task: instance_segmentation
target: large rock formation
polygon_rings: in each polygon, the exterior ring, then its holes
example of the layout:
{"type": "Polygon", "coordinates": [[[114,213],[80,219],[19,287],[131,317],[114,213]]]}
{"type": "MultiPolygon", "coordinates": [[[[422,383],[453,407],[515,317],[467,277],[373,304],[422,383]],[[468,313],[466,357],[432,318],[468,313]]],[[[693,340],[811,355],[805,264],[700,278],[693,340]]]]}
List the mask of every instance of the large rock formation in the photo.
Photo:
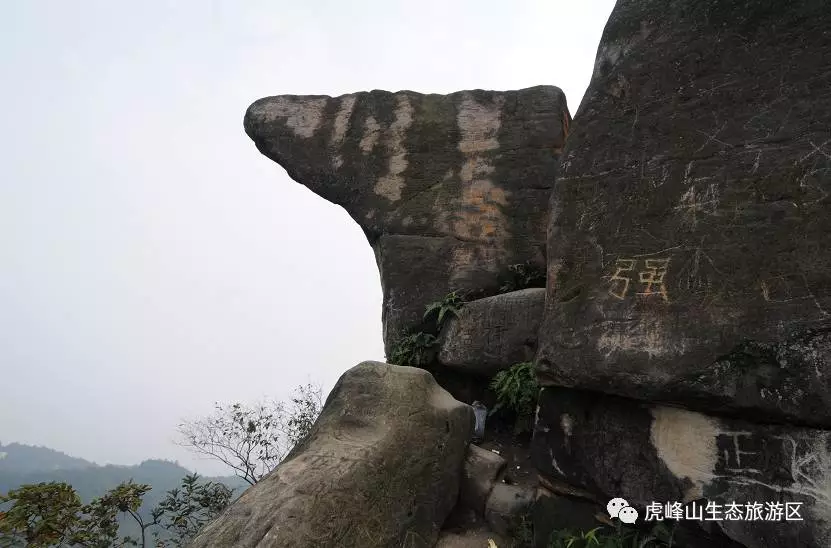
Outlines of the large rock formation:
{"type": "Polygon", "coordinates": [[[650,400],[678,402],[704,410],[740,413],[761,419],[831,426],[831,185],[831,71],[831,11],[826,0],[765,1],[620,0],[602,36],[591,84],[575,118],[551,204],[547,305],[538,358],[543,383],[602,391],[650,400]]]}
{"type": "MultiPolygon", "coordinates": [[[[447,389],[467,401],[483,400],[488,376],[534,353],[542,389],[531,448],[542,486],[532,513],[538,544],[545,545],[548,534],[569,525],[590,528],[608,498],[623,497],[642,512],[675,503],[688,505],[676,537],[682,546],[823,547],[831,545],[831,249],[831,75],[831,13],[825,0],[619,0],[603,34],[592,80],[563,153],[562,175],[554,178],[570,119],[558,88],[538,87],[512,92],[464,91],[445,96],[373,91],[337,97],[280,95],[255,102],[246,113],[245,129],[262,153],[284,166],[291,177],[347,211],[363,229],[376,254],[384,293],[383,315],[387,350],[400,332],[419,325],[425,305],[456,289],[484,298],[469,302],[441,333],[436,363],[428,364],[447,389]],[[493,296],[508,266],[527,262],[532,268],[547,262],[547,288],[493,296]]],[[[411,370],[375,364],[360,370],[374,379],[365,390],[343,380],[309,442],[200,535],[198,545],[415,545],[472,546],[508,532],[513,519],[530,512],[535,490],[510,486],[497,479],[505,463],[477,448],[464,449],[472,422],[470,412],[411,370]],[[392,372],[377,380],[380,371],[403,371],[420,388],[403,390],[392,372]],[[466,470],[459,490],[459,471],[466,454],[466,470]]]]}
{"type": "Polygon", "coordinates": [[[831,232],[831,15],[826,0],[778,2],[763,0],[619,0],[602,36],[591,84],[575,117],[552,198],[548,239],[548,284],[537,358],[539,380],[544,384],[533,444],[535,465],[544,478],[564,482],[603,497],[623,497],[643,511],[652,503],[703,501],[721,509],[721,516],[700,521],[713,534],[724,534],[747,547],[802,546],[819,548],[831,545],[831,430],[831,249],[827,234],[831,232]],[[740,505],[742,517],[724,517],[729,503],[740,505]],[[748,514],[745,504],[760,504],[761,516],[748,514]],[[801,521],[786,515],[798,503],[801,521]]]}
{"type": "Polygon", "coordinates": [[[250,106],[245,117],[245,129],[261,152],[284,167],[290,176],[324,198],[343,207],[362,228],[375,251],[384,293],[383,312],[386,349],[400,332],[420,324],[425,305],[455,290],[496,291],[499,276],[509,264],[528,262],[544,265],[548,199],[570,119],[563,93],[556,87],[541,86],[515,92],[466,91],[445,95],[425,95],[408,91],[395,93],[376,91],[333,97],[320,96],[280,96],[261,99],[250,106]]]}
{"type": "Polygon", "coordinates": [[[203,529],[190,546],[210,548],[221,547],[385,548],[391,546],[426,548],[434,546],[441,526],[457,502],[462,467],[473,426],[472,408],[455,400],[424,370],[365,361],[345,373],[332,391],[309,437],[286,458],[278,467],[234,502],[220,517],[203,529]]]}

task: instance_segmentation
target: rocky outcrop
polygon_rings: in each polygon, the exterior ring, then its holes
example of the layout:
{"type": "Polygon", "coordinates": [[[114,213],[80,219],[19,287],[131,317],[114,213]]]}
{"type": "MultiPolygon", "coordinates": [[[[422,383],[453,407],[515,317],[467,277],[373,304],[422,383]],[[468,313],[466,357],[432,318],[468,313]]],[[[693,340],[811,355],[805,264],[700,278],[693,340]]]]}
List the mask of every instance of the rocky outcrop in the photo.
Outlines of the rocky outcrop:
{"type": "Polygon", "coordinates": [[[831,228],[831,14],[826,1],[619,0],[603,34],[591,82],[563,151],[570,120],[560,89],[544,86],[511,92],[464,91],[444,96],[374,91],[342,96],[278,96],[255,101],[246,114],[245,129],[261,152],[284,167],[292,178],[346,210],[362,228],[374,250],[383,286],[384,338],[388,349],[402,330],[421,327],[424,306],[455,290],[475,296],[441,331],[436,360],[426,365],[447,390],[466,402],[494,400],[487,380],[502,368],[534,358],[541,392],[531,450],[543,489],[509,485],[498,478],[505,462],[474,446],[463,452],[472,426],[471,410],[436,394],[423,378],[394,406],[393,389],[354,390],[360,412],[338,414],[350,399],[335,395],[311,439],[203,533],[205,546],[222,539],[237,539],[242,547],[278,538],[287,545],[398,545],[404,540],[417,545],[476,546],[496,535],[509,536],[516,517],[532,515],[537,543],[544,546],[553,530],[596,525],[598,506],[623,496],[645,518],[681,508],[677,540],[682,547],[831,546],[831,247],[826,241],[831,228]],[[528,263],[528,274],[547,262],[547,287],[498,295],[501,274],[518,263],[528,263]],[[376,506],[378,492],[390,493],[376,506]]]}
{"type": "Polygon", "coordinates": [[[542,392],[533,442],[534,463],[542,475],[607,498],[623,497],[644,514],[650,504],[699,502],[704,518],[681,518],[684,526],[695,524],[747,547],[831,546],[831,457],[831,246],[824,244],[831,226],[831,96],[825,91],[831,84],[831,14],[825,1],[766,2],[619,0],[602,36],[591,84],[576,115],[552,198],[548,239],[548,286],[536,364],[542,392]],[[797,506],[802,511],[799,521],[786,513],[797,506]],[[717,511],[707,519],[706,504],[717,511]]]}
{"type": "Polygon", "coordinates": [[[280,96],[261,99],[248,107],[244,127],[261,152],[284,167],[291,177],[329,201],[342,206],[362,228],[375,252],[384,293],[383,310],[386,350],[400,331],[419,325],[425,305],[455,290],[496,291],[500,275],[508,265],[529,261],[540,266],[545,263],[545,232],[548,200],[570,119],[563,93],[556,87],[541,86],[517,91],[500,92],[476,90],[443,95],[425,95],[408,91],[395,93],[376,91],[339,96],[280,96]]]}
{"type": "Polygon", "coordinates": [[[666,504],[687,504],[680,517],[682,524],[710,527],[710,534],[723,533],[747,547],[800,546],[820,548],[831,545],[831,432],[783,425],[768,425],[709,415],[612,396],[604,396],[548,386],[542,391],[532,449],[535,467],[544,475],[610,498],[621,497],[638,510],[642,520],[656,522],[667,517],[666,504]],[[652,519],[647,515],[652,505],[652,519]]]}
{"type": "Polygon", "coordinates": [[[491,377],[499,371],[517,363],[531,361],[536,353],[537,335],[542,319],[545,295],[545,288],[532,288],[494,296],[469,302],[462,307],[457,317],[452,318],[444,330],[438,360],[443,365],[481,376],[491,377]]]}
{"type": "Polygon", "coordinates": [[[332,391],[309,437],[264,479],[252,487],[194,539],[192,547],[352,547],[359,548],[398,546],[433,547],[440,529],[457,501],[463,460],[473,426],[472,408],[453,399],[424,370],[365,361],[345,373],[332,391]]]}
{"type": "Polygon", "coordinates": [[[547,307],[540,338],[539,367],[542,382],[612,393],[653,401],[679,402],[701,410],[738,413],[760,420],[788,421],[831,427],[831,246],[826,244],[831,225],[831,100],[828,61],[831,56],[831,11],[824,0],[786,2],[706,0],[698,1],[621,0],[615,8],[603,34],[590,87],[575,118],[551,204],[547,307]]]}

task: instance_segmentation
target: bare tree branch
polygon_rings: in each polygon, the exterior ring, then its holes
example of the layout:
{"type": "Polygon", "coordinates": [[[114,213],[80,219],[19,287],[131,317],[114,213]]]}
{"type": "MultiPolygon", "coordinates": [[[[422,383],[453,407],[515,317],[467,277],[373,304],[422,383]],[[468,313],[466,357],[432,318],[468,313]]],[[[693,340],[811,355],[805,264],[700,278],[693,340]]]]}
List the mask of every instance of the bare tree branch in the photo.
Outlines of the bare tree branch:
{"type": "Polygon", "coordinates": [[[298,386],[289,406],[271,399],[252,406],[236,403],[224,406],[216,403],[214,413],[207,417],[179,424],[178,431],[183,440],[178,443],[194,452],[219,461],[229,467],[235,475],[253,486],[282,461],[292,448],[306,437],[314,424],[322,409],[322,390],[319,386],[308,384],[298,386]]]}

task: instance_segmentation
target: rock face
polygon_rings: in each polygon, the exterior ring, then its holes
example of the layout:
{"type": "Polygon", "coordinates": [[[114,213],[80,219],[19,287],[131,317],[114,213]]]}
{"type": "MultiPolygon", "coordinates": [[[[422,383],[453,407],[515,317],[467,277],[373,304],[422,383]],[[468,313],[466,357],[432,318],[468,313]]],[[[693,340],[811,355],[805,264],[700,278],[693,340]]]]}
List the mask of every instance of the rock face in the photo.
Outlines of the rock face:
{"type": "Polygon", "coordinates": [[[553,530],[594,525],[598,506],[621,496],[640,511],[640,522],[679,516],[681,546],[831,547],[831,171],[831,11],[826,0],[619,0],[604,31],[592,79],[563,152],[570,119],[561,90],[545,86],[510,92],[464,91],[444,96],[374,91],[342,96],[283,96],[261,99],[248,108],[244,127],[261,152],[318,195],[345,208],[373,245],[383,287],[384,336],[388,351],[402,330],[421,327],[424,306],[454,290],[479,294],[442,331],[437,360],[427,365],[446,388],[466,401],[488,401],[487,378],[514,363],[534,360],[542,389],[531,450],[544,490],[515,487],[497,480],[505,461],[467,447],[473,425],[472,409],[453,400],[423,371],[374,363],[362,364],[342,378],[310,438],[277,470],[248,492],[198,537],[195,546],[434,546],[479,546],[494,534],[509,534],[517,517],[530,513],[541,546],[553,530]],[[508,266],[527,262],[526,275],[547,264],[547,288],[494,295],[508,266]]]}
{"type": "Polygon", "coordinates": [[[507,461],[499,455],[471,443],[468,448],[464,464],[460,489],[459,504],[472,510],[481,515],[485,514],[486,504],[499,474],[505,469],[507,461]]]}
{"type": "Polygon", "coordinates": [[[649,503],[687,503],[704,498],[704,503],[690,508],[689,523],[709,526],[749,548],[783,546],[824,547],[831,545],[831,432],[790,426],[765,425],[701,414],[679,408],[655,405],[628,399],[550,387],[542,390],[532,448],[533,465],[545,476],[602,494],[607,498],[624,497],[644,517],[649,503]],[[692,522],[699,512],[704,517],[692,522]],[[705,509],[708,502],[712,503],[709,513],[705,509]],[[747,505],[759,503],[758,510],[747,505]]]}
{"type": "Polygon", "coordinates": [[[232,546],[237,547],[386,547],[390,546],[433,547],[442,524],[456,503],[464,454],[474,424],[471,408],[451,398],[424,370],[366,361],[346,372],[337,383],[309,437],[288,456],[275,470],[251,488],[194,539],[192,547],[232,546]]]}
{"type": "Polygon", "coordinates": [[[499,371],[519,362],[532,361],[536,352],[538,331],[542,320],[545,296],[545,289],[531,288],[468,302],[461,309],[458,316],[450,320],[444,331],[438,361],[444,365],[475,374],[491,377],[499,371]]]}
{"type": "Polygon", "coordinates": [[[531,520],[531,511],[537,491],[533,488],[497,483],[490,492],[485,509],[485,518],[492,529],[504,535],[510,535],[515,528],[520,524],[522,519],[531,520]]]}
{"type": "Polygon", "coordinates": [[[533,529],[535,540],[537,546],[548,547],[552,533],[563,531],[588,531],[600,525],[597,515],[605,517],[605,508],[590,501],[564,497],[551,492],[542,487],[538,489],[536,500],[533,509],[533,529]]]}
{"type": "Polygon", "coordinates": [[[280,96],[261,99],[249,106],[244,123],[246,131],[262,153],[283,166],[291,177],[329,201],[342,206],[362,228],[375,251],[384,293],[383,315],[386,350],[400,331],[419,325],[425,304],[440,299],[452,290],[493,290],[506,266],[527,261],[544,265],[548,200],[570,119],[563,93],[556,87],[541,86],[518,91],[500,92],[476,90],[443,95],[425,95],[408,91],[395,93],[376,91],[340,96],[280,96]]]}
{"type": "Polygon", "coordinates": [[[831,13],[825,0],[797,0],[792,2],[705,0],[621,0],[611,15],[600,44],[592,82],[575,118],[551,204],[547,306],[538,355],[541,382],[667,402],[680,402],[702,410],[741,413],[759,420],[793,421],[816,426],[831,426],[831,175],[831,71],[831,13]]]}

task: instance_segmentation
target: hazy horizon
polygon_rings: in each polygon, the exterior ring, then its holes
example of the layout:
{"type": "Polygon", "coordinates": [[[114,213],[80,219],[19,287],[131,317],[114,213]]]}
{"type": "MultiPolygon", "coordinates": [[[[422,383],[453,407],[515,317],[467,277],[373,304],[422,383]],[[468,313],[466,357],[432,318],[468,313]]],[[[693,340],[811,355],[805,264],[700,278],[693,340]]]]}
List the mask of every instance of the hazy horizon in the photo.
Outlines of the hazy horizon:
{"type": "Polygon", "coordinates": [[[0,96],[6,130],[0,138],[0,304],[0,371],[7,382],[0,404],[0,442],[44,446],[100,464],[132,465],[148,459],[168,459],[206,475],[227,475],[226,468],[196,457],[174,444],[178,422],[210,414],[214,403],[253,402],[265,397],[286,398],[300,383],[317,382],[328,392],[343,371],[363,360],[385,358],[381,338],[381,288],[373,253],[360,229],[345,212],[292,181],[283,169],[260,154],[241,128],[244,111],[257,98],[281,94],[340,94],[376,89],[445,93],[466,89],[511,90],[549,83],[564,89],[573,116],[589,81],[599,38],[615,1],[426,2],[418,6],[372,0],[350,5],[322,0],[306,2],[154,1],[142,2],[33,0],[0,5],[0,69],[6,78],[0,96]]]}

